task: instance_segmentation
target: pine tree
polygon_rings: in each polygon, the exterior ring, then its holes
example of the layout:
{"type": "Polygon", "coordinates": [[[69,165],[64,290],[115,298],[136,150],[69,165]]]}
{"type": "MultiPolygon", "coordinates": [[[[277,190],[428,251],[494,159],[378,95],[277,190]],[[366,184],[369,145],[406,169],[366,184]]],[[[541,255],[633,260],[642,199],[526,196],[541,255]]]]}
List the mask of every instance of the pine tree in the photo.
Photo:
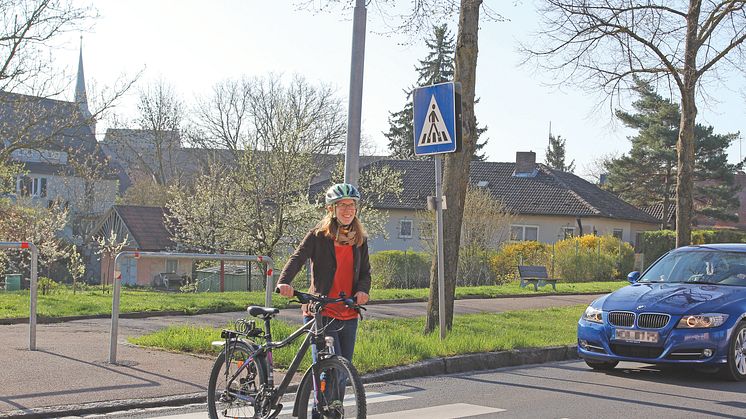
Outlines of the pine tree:
{"type": "Polygon", "coordinates": [[[549,143],[546,150],[545,161],[546,165],[554,169],[566,172],[573,172],[575,168],[574,160],[568,164],[565,163],[566,147],[566,139],[564,139],[560,136],[555,137],[550,132],[549,137],[549,143]]]}
{"type": "MultiPolygon", "coordinates": [[[[633,114],[621,111],[616,112],[617,117],[627,126],[637,130],[637,135],[630,137],[632,148],[628,153],[606,163],[609,189],[632,204],[643,207],[658,204],[663,204],[663,214],[668,214],[673,210],[677,169],[676,143],[679,133],[680,111],[679,105],[658,95],[649,83],[636,78],[634,89],[640,98],[632,104],[637,113],[633,114]]],[[[695,128],[695,213],[723,220],[737,220],[736,212],[739,204],[736,194],[740,188],[734,184],[734,173],[742,167],[742,163],[734,165],[727,162],[727,148],[738,137],[738,133],[714,134],[714,127],[697,124],[695,128]]],[[[668,216],[663,216],[663,227],[668,229],[668,216]]]]}
{"type": "MultiPolygon", "coordinates": [[[[429,50],[429,54],[414,67],[418,73],[417,86],[423,86],[452,81],[455,69],[454,63],[455,43],[454,37],[446,24],[433,27],[433,36],[424,41],[429,50]]],[[[417,158],[414,153],[414,139],[412,94],[414,87],[405,90],[407,102],[402,110],[398,112],[390,112],[388,117],[389,127],[388,133],[383,133],[389,142],[390,157],[401,159],[412,159],[417,158]]],[[[477,154],[486,145],[486,140],[476,145],[475,160],[484,160],[484,154],[477,154]]],[[[478,136],[487,130],[487,127],[477,127],[478,136]]]]}

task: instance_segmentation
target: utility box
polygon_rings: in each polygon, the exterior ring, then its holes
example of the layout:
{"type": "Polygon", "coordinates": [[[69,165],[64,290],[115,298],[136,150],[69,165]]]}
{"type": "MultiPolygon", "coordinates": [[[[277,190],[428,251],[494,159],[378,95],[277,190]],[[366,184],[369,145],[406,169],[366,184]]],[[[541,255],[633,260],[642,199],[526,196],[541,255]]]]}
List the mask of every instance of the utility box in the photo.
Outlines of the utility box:
{"type": "Polygon", "coordinates": [[[16,291],[21,290],[21,280],[22,274],[5,274],[5,291],[16,291]]]}

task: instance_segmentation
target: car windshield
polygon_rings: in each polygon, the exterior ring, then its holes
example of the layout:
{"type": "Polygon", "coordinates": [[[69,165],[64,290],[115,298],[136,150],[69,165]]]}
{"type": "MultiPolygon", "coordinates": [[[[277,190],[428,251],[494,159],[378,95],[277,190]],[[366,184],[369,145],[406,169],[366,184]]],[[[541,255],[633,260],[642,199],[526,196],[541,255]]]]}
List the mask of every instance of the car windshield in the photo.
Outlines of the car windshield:
{"type": "Polygon", "coordinates": [[[670,253],[653,265],[642,277],[638,282],[648,283],[655,282],[675,283],[688,282],[707,283],[729,285],[746,286],[746,253],[730,252],[711,250],[704,250],[700,251],[682,251],[670,253]]]}

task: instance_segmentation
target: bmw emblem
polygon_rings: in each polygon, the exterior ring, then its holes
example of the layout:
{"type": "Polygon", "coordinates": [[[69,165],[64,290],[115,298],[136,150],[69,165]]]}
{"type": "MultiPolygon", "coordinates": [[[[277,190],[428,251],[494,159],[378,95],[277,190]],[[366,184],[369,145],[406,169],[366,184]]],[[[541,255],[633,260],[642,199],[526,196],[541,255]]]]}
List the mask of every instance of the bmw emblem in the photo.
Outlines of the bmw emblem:
{"type": "Polygon", "coordinates": [[[640,310],[641,310],[645,308],[645,306],[644,305],[640,305],[635,309],[640,310]]]}

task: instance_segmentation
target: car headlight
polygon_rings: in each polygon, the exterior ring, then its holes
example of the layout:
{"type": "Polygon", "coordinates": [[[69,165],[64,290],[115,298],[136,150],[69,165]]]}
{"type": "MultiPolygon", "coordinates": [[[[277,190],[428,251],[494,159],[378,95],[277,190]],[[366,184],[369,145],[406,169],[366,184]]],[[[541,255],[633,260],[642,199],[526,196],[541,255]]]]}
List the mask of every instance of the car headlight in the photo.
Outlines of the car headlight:
{"type": "Polygon", "coordinates": [[[602,314],[602,310],[592,306],[588,306],[582,316],[582,319],[591,322],[599,323],[603,323],[602,314]]]}
{"type": "Polygon", "coordinates": [[[728,317],[728,314],[714,313],[705,313],[707,314],[693,315],[684,315],[677,325],[677,328],[707,328],[718,327],[725,323],[728,317]]]}

